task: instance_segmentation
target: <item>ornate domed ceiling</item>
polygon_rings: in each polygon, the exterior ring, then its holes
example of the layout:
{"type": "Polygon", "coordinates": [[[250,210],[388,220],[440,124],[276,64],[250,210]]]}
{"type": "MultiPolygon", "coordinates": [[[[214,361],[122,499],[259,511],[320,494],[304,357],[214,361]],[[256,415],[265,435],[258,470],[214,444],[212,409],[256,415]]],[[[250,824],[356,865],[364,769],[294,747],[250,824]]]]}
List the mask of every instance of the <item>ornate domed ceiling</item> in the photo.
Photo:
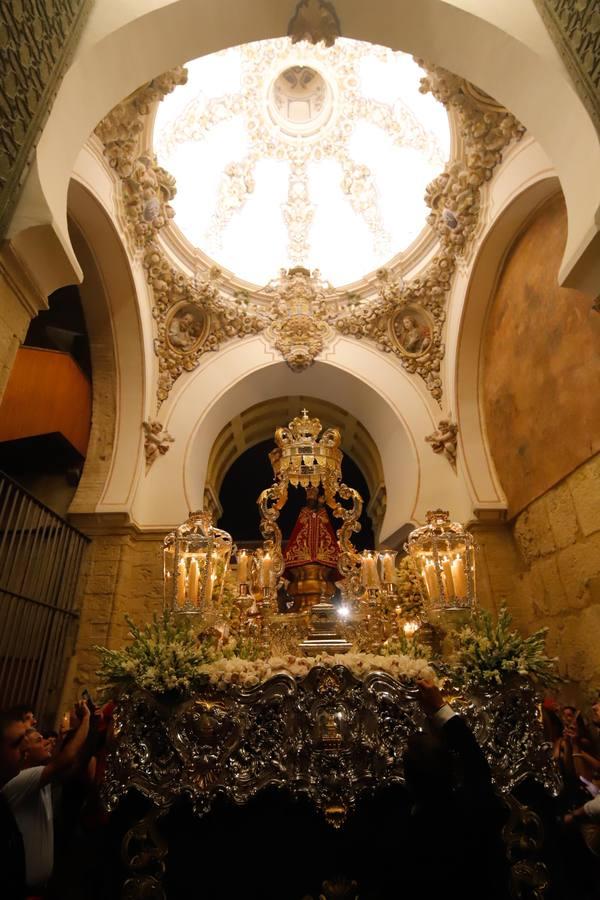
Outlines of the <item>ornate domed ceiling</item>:
{"type": "Polygon", "coordinates": [[[482,206],[482,191],[501,161],[504,149],[525,131],[518,121],[492,98],[451,72],[381,47],[339,38],[332,47],[284,38],[232,48],[160,74],[118,104],[94,129],[105,159],[120,181],[117,204],[132,254],[146,275],[155,326],[154,345],[159,361],[157,408],[167,399],[176,380],[228,341],[261,333],[294,372],[309,367],[337,334],[366,339],[384,353],[392,353],[405,371],[421,379],[436,402],[443,404],[442,365],[447,301],[458,262],[473,240],[482,206]]]}
{"type": "Polygon", "coordinates": [[[158,163],[174,176],[178,191],[172,202],[176,225],[191,244],[242,280],[263,286],[282,268],[297,266],[319,270],[325,279],[336,286],[356,281],[384,264],[415,241],[426,223],[425,188],[443,169],[450,152],[450,132],[447,111],[432,95],[419,92],[424,72],[410,56],[366,43],[340,38],[332,48],[281,38],[233,48],[187,63],[188,79],[161,102],[155,118],[153,142],[158,163]]]}

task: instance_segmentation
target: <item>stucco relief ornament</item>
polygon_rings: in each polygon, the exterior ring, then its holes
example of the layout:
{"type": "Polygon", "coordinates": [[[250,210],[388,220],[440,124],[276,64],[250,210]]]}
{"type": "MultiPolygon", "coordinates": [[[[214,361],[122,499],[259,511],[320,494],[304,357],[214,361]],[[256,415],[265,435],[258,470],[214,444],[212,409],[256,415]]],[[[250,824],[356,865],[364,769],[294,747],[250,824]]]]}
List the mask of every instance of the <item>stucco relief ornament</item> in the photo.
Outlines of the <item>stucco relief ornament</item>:
{"type": "Polygon", "coordinates": [[[121,178],[131,177],[139,149],[139,139],[144,127],[144,117],[148,115],[152,104],[160,101],[176,87],[187,82],[187,70],[181,65],[153,79],[135,91],[128,97],[111,110],[95,129],[95,133],[104,145],[104,154],[110,165],[121,178]]]}
{"type": "Polygon", "coordinates": [[[318,270],[310,271],[302,267],[295,267],[288,270],[282,269],[279,278],[270,283],[265,290],[266,294],[275,293],[270,312],[273,321],[266,333],[274,346],[281,354],[292,371],[300,372],[312,365],[334,333],[327,323],[327,294],[332,291],[331,286],[322,280],[318,270]]]}
{"type": "MultiPolygon", "coordinates": [[[[458,258],[467,250],[479,219],[481,189],[492,176],[506,146],[525,132],[522,125],[495,100],[454,74],[418,61],[428,73],[422,81],[422,92],[430,92],[457,116],[461,143],[460,157],[449,162],[442,173],[428,186],[425,199],[431,210],[428,221],[440,239],[439,251],[419,277],[406,284],[394,273],[381,269],[377,296],[358,302],[349,300],[310,308],[276,321],[248,296],[239,301],[216,291],[211,274],[201,285],[171,267],[153,240],[173,215],[169,202],[175,194],[175,182],[150,154],[141,152],[140,137],[149,107],[187,79],[186,69],[177,68],[151,81],[116,107],[95,129],[110,164],[122,178],[127,223],[136,245],[146,250],[144,262],[154,294],[158,334],[155,345],[159,361],[158,406],[182,371],[194,369],[204,351],[217,349],[223,340],[259,332],[272,324],[271,340],[298,372],[311,363],[329,338],[328,326],[341,333],[374,341],[380,350],[394,353],[408,372],[422,378],[433,397],[440,402],[443,394],[439,367],[445,351],[442,338],[446,301],[458,258]],[[192,325],[190,309],[165,320],[178,302],[203,308],[208,324],[206,334],[200,342],[178,333],[192,325]]],[[[257,158],[270,154],[255,103],[263,60],[249,49],[246,56],[248,95],[231,95],[209,102],[201,116],[194,119],[199,134],[245,109],[250,122],[257,123],[249,157],[227,172],[218,209],[224,220],[243,206],[253,187],[253,166],[257,158]]],[[[308,194],[307,170],[308,158],[297,154],[290,159],[289,197],[283,209],[288,230],[290,259],[300,263],[306,255],[307,231],[314,213],[308,194]]],[[[344,133],[337,129],[327,141],[315,141],[311,152],[334,157],[344,165],[345,185],[349,200],[379,242],[387,239],[372,203],[370,172],[348,167],[344,133]]],[[[421,145],[425,138],[417,122],[397,123],[390,108],[350,91],[340,122],[360,115],[385,129],[395,142],[421,145]]],[[[317,0],[303,0],[297,8],[293,33],[297,39],[323,40],[331,5],[317,0]],[[314,18],[311,38],[308,24],[314,18]]],[[[334,49],[318,48],[343,75],[345,71],[339,43],[334,49]]],[[[286,48],[278,45],[270,51],[274,58],[286,48]]],[[[170,140],[179,141],[176,128],[170,140]]]]}
{"type": "Polygon", "coordinates": [[[458,439],[458,425],[452,421],[452,417],[450,414],[445,418],[440,420],[436,430],[431,434],[425,437],[425,441],[431,444],[433,452],[437,454],[443,454],[456,472],[457,441],[458,439]]]}
{"type": "Polygon", "coordinates": [[[442,385],[439,372],[444,350],[442,339],[442,330],[445,319],[445,300],[453,267],[445,257],[435,257],[424,276],[407,283],[400,277],[396,278],[390,270],[383,268],[377,274],[378,299],[345,303],[334,319],[335,329],[345,335],[373,340],[381,351],[395,354],[406,370],[421,377],[434,398],[440,402],[442,395],[442,385]]]}
{"type": "Polygon", "coordinates": [[[476,226],[480,211],[480,189],[491,178],[494,170],[501,161],[503,151],[512,140],[519,140],[525,132],[524,126],[500,104],[487,94],[457,75],[418,59],[418,64],[428,72],[421,82],[421,92],[429,92],[448,109],[456,112],[464,148],[459,158],[449,162],[440,176],[433,180],[426,190],[426,203],[432,209],[427,221],[439,235],[443,246],[457,254],[463,252],[476,226]]]}
{"type": "Polygon", "coordinates": [[[159,456],[166,454],[170,448],[171,443],[175,440],[157,419],[150,419],[144,421],[142,425],[144,432],[144,443],[146,462],[146,470],[148,471],[151,466],[159,456]]]}
{"type": "Polygon", "coordinates": [[[122,179],[122,188],[125,213],[134,242],[140,248],[146,246],[155,236],[174,216],[174,211],[169,202],[176,195],[176,186],[174,177],[156,163],[155,157],[149,153],[138,157],[133,164],[131,175],[122,179]]]}
{"type": "Polygon", "coordinates": [[[177,378],[185,371],[191,371],[196,368],[205,352],[218,350],[222,342],[235,337],[240,337],[261,332],[269,323],[267,315],[245,298],[232,299],[221,293],[216,284],[222,273],[216,266],[212,268],[205,279],[191,278],[171,265],[160,248],[152,242],[146,249],[143,260],[148,282],[152,289],[154,297],[153,316],[157,323],[157,334],[154,345],[159,362],[159,374],[157,392],[157,409],[164,402],[177,378]]]}
{"type": "Polygon", "coordinates": [[[300,0],[296,7],[295,12],[288,26],[288,35],[294,43],[305,40],[313,44],[322,42],[328,47],[333,46],[337,37],[341,36],[340,22],[334,7],[332,3],[325,0],[300,0]]]}

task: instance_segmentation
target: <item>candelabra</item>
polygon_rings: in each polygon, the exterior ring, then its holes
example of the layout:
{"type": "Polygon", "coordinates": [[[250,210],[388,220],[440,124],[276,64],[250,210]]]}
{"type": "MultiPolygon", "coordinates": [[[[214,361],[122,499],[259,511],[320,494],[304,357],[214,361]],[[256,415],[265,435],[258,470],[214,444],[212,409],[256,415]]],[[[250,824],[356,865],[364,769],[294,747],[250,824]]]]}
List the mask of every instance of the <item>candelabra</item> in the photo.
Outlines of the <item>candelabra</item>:
{"type": "MultiPolygon", "coordinates": [[[[399,598],[395,550],[366,550],[358,554],[351,537],[360,529],[359,518],[363,503],[359,493],[341,481],[341,434],[335,427],[321,434],[321,423],[304,411],[284,428],[275,431],[276,448],[269,454],[275,478],[273,485],[262,492],[258,499],[263,545],[253,552],[233,547],[230,534],[214,526],[207,511],[191,512],[188,520],[164,538],[164,572],[165,604],[178,613],[201,616],[208,623],[216,621],[232,552],[237,564],[236,612],[234,626],[239,634],[254,637],[266,654],[269,648],[269,625],[277,611],[277,595],[283,584],[284,561],[278,517],[288,497],[290,486],[318,492],[339,525],[335,536],[331,534],[331,545],[337,545],[337,579],[345,602],[341,608],[347,613],[350,608],[360,610],[360,627],[364,629],[361,643],[376,652],[386,638],[411,640],[423,622],[417,615],[406,616],[399,598]]],[[[406,548],[415,564],[426,611],[436,613],[441,610],[470,609],[475,598],[475,562],[472,536],[457,523],[450,523],[448,513],[438,510],[428,514],[428,524],[411,532],[406,548]]],[[[347,651],[351,645],[340,632],[340,611],[332,601],[334,583],[325,581],[319,602],[313,605],[308,616],[310,632],[300,646],[305,653],[347,651]]]]}

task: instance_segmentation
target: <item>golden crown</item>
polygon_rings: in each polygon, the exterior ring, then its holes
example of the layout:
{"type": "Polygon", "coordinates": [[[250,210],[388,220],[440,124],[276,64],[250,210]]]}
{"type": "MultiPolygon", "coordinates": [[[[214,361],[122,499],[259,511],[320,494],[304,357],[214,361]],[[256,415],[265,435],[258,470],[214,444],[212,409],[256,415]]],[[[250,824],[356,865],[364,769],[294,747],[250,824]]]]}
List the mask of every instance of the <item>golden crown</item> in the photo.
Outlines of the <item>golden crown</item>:
{"type": "Polygon", "coordinates": [[[332,480],[339,481],[341,477],[341,462],[343,455],[341,449],[341,434],[337,428],[332,428],[325,431],[319,440],[322,427],[319,418],[310,418],[305,408],[300,416],[295,417],[288,426],[278,428],[275,433],[275,441],[277,446],[269,455],[277,481],[286,480],[293,485],[316,486],[332,480]]]}

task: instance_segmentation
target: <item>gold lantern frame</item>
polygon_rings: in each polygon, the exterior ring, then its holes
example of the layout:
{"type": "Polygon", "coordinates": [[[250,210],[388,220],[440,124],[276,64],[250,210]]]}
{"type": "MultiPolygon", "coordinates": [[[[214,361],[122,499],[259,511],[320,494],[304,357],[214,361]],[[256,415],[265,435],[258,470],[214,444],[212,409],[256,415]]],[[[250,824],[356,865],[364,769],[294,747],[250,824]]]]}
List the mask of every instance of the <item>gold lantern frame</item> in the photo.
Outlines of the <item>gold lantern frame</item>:
{"type": "Polygon", "coordinates": [[[460,523],[450,521],[449,511],[438,509],[427,513],[427,524],[412,531],[409,536],[405,548],[413,560],[419,576],[422,597],[426,608],[435,613],[457,610],[472,610],[476,601],[475,562],[475,545],[473,537],[460,523]]]}
{"type": "Polygon", "coordinates": [[[231,534],[214,526],[211,515],[206,510],[190,512],[188,519],[165,537],[163,548],[164,574],[164,604],[177,612],[192,615],[200,615],[210,618],[211,612],[215,611],[221,598],[233,548],[231,534]]]}

